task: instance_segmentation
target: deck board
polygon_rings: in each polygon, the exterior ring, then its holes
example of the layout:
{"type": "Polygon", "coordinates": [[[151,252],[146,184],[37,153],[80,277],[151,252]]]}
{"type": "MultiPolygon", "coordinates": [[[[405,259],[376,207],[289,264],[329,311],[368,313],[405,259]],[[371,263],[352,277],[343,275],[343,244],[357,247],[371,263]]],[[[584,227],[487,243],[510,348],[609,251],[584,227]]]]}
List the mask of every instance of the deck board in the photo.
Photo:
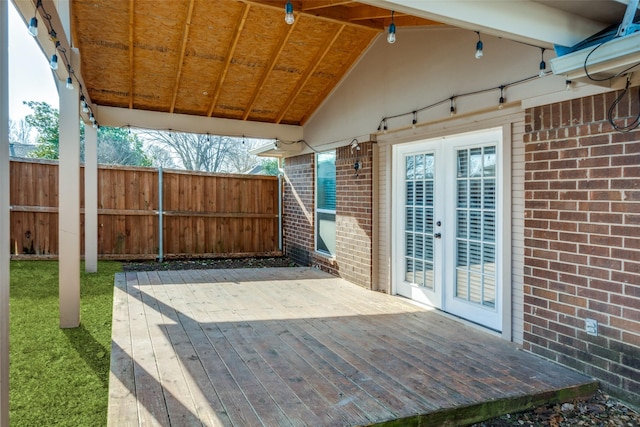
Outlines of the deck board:
{"type": "Polygon", "coordinates": [[[402,420],[411,425],[465,422],[479,417],[473,409],[500,402],[494,411],[505,410],[510,402],[522,409],[533,402],[583,396],[594,390],[595,383],[589,378],[534,356],[495,336],[399,298],[363,289],[311,268],[206,270],[123,273],[115,276],[108,426],[158,426],[278,426],[365,425],[402,420]],[[465,410],[456,416],[457,408],[465,410]]]}

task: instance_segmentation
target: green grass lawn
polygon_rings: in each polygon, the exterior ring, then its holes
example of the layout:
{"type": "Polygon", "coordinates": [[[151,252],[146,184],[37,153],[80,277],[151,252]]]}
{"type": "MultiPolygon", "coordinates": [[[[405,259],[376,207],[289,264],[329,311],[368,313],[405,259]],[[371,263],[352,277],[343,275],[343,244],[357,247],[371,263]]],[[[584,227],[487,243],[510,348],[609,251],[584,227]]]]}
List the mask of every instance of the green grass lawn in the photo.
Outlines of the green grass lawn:
{"type": "Polygon", "coordinates": [[[73,329],[59,329],[58,277],[58,261],[11,261],[10,311],[10,421],[12,426],[106,426],[111,337],[111,324],[114,274],[121,270],[121,264],[116,262],[99,262],[98,273],[85,274],[83,265],[81,277],[81,327],[73,329]]]}

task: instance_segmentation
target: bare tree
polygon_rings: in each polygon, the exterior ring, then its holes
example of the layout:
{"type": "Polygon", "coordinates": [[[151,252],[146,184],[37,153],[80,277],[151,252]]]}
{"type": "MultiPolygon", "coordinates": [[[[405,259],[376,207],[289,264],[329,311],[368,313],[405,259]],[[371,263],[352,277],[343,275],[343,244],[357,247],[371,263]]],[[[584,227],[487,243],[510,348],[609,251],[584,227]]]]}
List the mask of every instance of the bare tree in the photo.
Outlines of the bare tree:
{"type": "Polygon", "coordinates": [[[17,121],[13,120],[9,120],[9,142],[16,144],[33,144],[33,138],[34,128],[30,125],[29,125],[25,119],[21,119],[17,121]]]}
{"type": "Polygon", "coordinates": [[[178,168],[177,167],[176,163],[172,157],[171,152],[165,148],[161,146],[152,144],[148,144],[145,150],[146,154],[151,160],[152,166],[156,167],[160,167],[170,169],[178,168]]]}
{"type": "MultiPolygon", "coordinates": [[[[257,157],[249,153],[250,149],[254,147],[255,143],[253,139],[237,138],[226,136],[208,135],[181,132],[147,131],[142,133],[143,138],[147,141],[147,152],[153,159],[154,155],[151,150],[155,150],[155,154],[159,156],[158,147],[174,153],[182,167],[188,170],[208,172],[244,172],[259,163],[257,157]]],[[[161,161],[160,156],[157,161],[161,161]]]]}
{"type": "Polygon", "coordinates": [[[260,162],[257,156],[250,153],[251,150],[264,142],[258,140],[241,138],[243,139],[237,139],[235,144],[229,154],[228,159],[228,166],[229,172],[243,173],[250,170],[260,163],[260,162]]]}

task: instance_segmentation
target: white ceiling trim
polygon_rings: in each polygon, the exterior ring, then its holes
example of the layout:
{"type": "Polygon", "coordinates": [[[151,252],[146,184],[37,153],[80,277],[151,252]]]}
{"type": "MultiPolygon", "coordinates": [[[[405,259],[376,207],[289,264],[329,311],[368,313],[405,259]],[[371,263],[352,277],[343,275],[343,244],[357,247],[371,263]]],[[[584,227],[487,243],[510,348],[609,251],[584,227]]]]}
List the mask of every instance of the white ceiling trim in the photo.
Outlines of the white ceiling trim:
{"type": "Polygon", "coordinates": [[[116,127],[127,127],[160,130],[168,130],[217,135],[271,139],[277,139],[285,141],[297,141],[303,138],[303,130],[301,126],[277,124],[198,116],[142,110],[97,106],[95,114],[101,126],[116,127]]]}
{"type": "Polygon", "coordinates": [[[485,32],[492,35],[549,47],[554,44],[572,46],[603,29],[604,24],[581,17],[541,4],[525,0],[493,1],[471,0],[360,0],[364,3],[404,12],[450,25],[475,31],[485,32]]]}

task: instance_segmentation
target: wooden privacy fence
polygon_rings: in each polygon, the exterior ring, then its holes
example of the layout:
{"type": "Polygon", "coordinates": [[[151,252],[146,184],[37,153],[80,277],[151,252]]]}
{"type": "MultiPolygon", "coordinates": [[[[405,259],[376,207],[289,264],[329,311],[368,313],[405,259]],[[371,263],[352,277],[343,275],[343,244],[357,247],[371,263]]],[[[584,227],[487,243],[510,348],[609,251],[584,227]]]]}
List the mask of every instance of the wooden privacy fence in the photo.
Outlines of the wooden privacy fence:
{"type": "MultiPolygon", "coordinates": [[[[275,255],[281,253],[281,218],[280,179],[273,176],[218,174],[136,167],[99,166],[98,173],[98,253],[102,259],[145,259],[187,257],[210,257],[275,255]]],[[[13,257],[56,257],[58,248],[58,162],[39,160],[10,160],[11,248],[13,257]]],[[[84,175],[81,169],[81,249],[84,254],[84,175]]]]}

